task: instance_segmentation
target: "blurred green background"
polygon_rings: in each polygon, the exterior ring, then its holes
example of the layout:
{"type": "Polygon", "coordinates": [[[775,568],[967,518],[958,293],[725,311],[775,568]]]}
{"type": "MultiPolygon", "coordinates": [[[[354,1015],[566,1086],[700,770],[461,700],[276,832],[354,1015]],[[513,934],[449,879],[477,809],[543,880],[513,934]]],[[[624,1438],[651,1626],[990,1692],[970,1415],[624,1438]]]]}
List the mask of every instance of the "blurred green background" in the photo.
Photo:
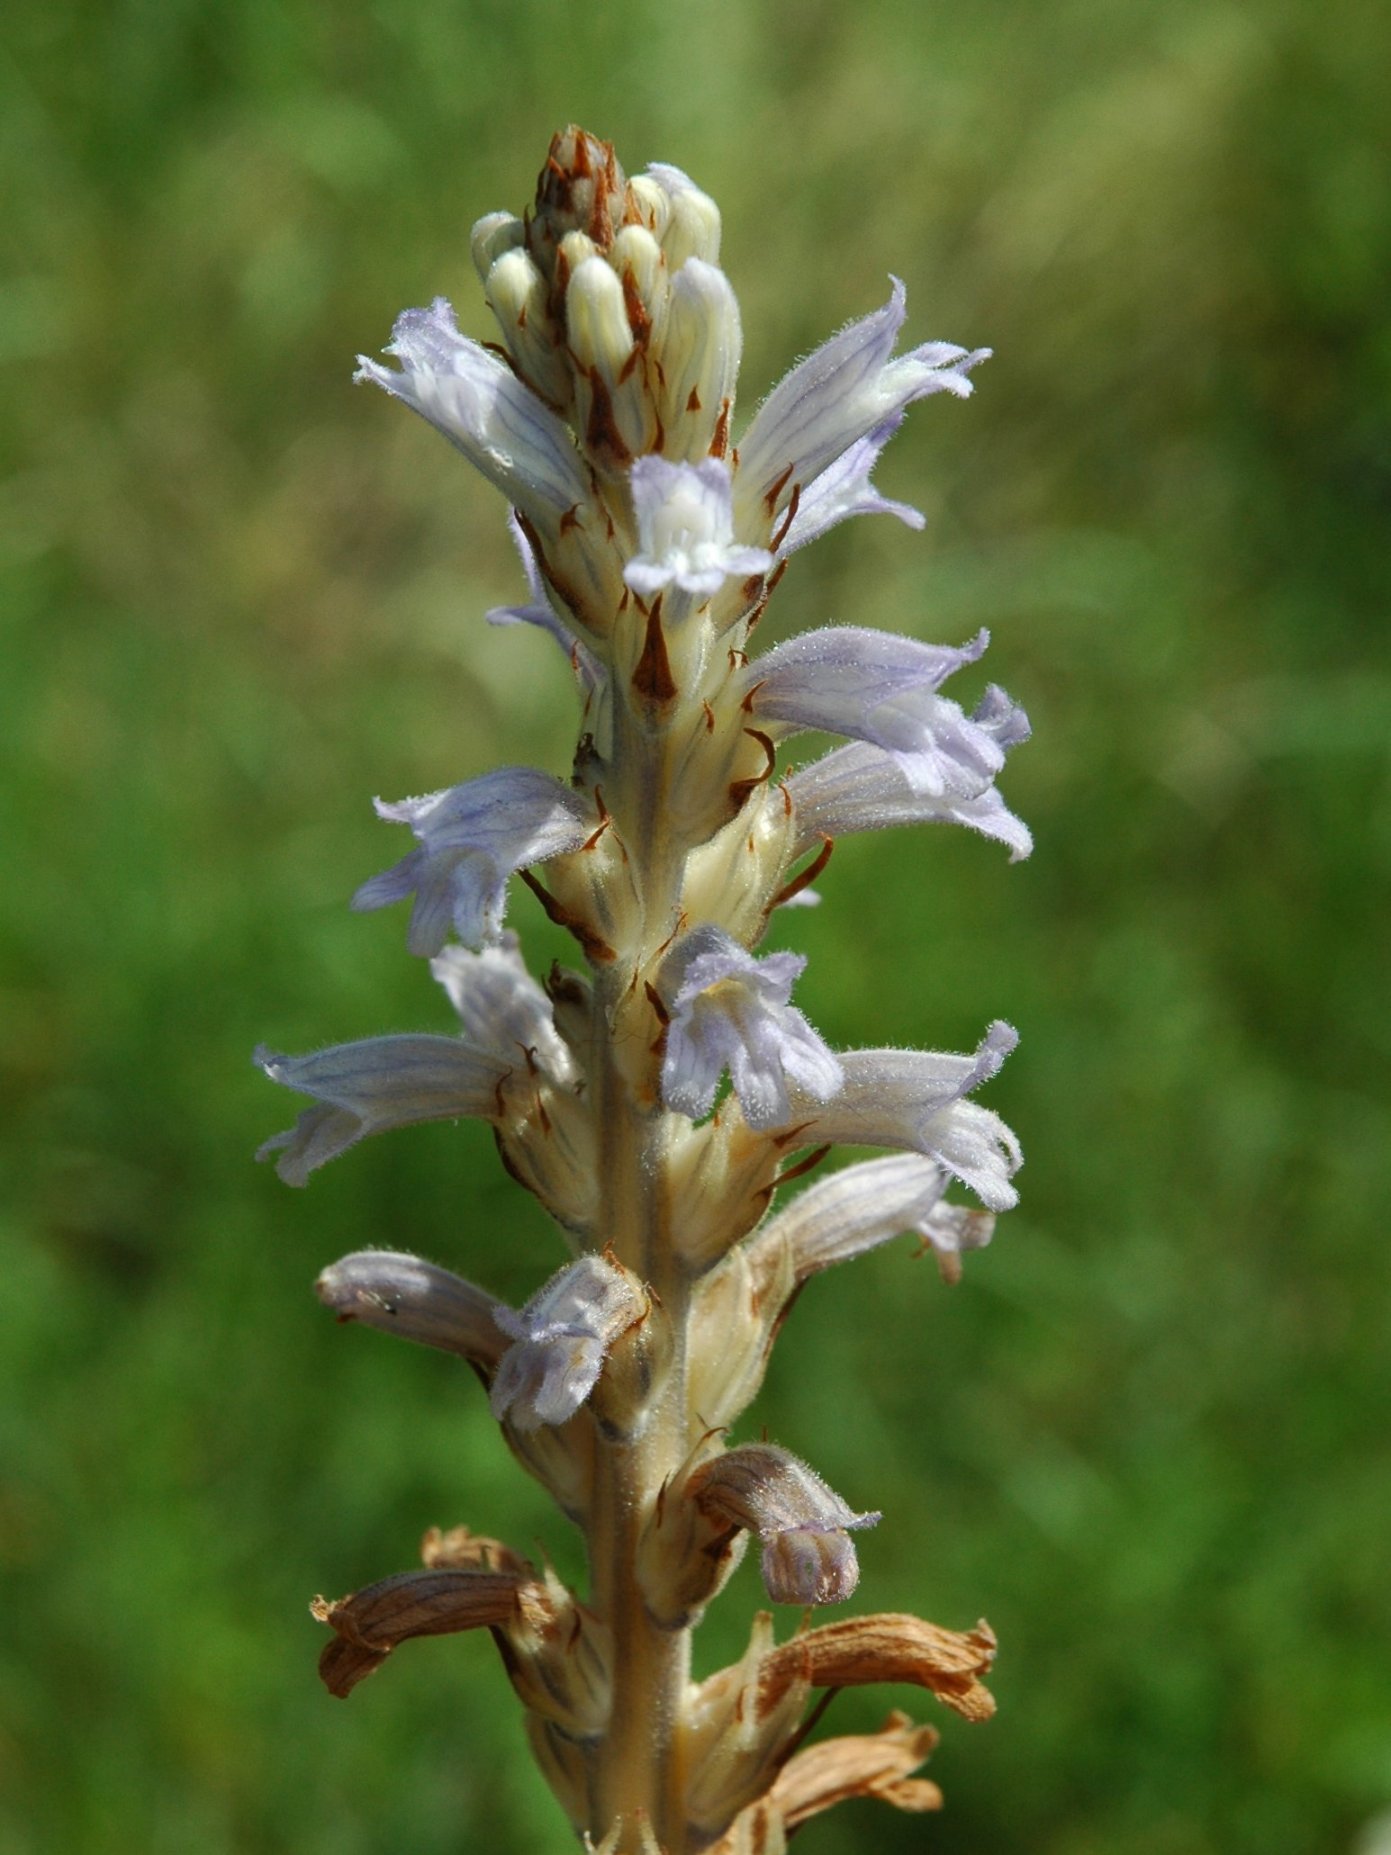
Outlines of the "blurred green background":
{"type": "MultiPolygon", "coordinates": [[[[566,1847],[486,1640],[413,1644],[345,1706],[322,1694],[307,1603],[408,1565],[424,1526],[464,1521],[577,1568],[573,1543],[505,1457],[472,1378],[448,1361],[327,1320],[308,1291],[320,1265],[362,1244],[414,1245],[519,1300],[560,1260],[540,1213],[499,1175],[484,1128],[425,1128],[367,1144],[294,1195],[250,1154],[295,1108],[251,1069],[248,1052],[446,1022],[397,912],[354,918],[345,898],[404,848],[367,802],[436,788],[513,759],[566,768],[573,706],[563,664],[541,636],[485,628],[481,612],[520,591],[496,496],[404,410],[348,386],[353,352],[379,348],[398,309],[444,291],[486,332],[466,239],[474,216],[528,201],[551,130],[574,118],[615,141],[627,167],[675,161],[719,199],[746,328],[745,411],[794,356],[907,280],[911,336],[995,345],[974,401],[919,407],[879,472],[883,488],[928,510],[928,533],[853,523],[795,562],[774,609],[782,626],[859,621],[953,642],[991,625],[989,669],[1036,724],[1005,785],[1038,837],[1028,865],[965,833],[919,831],[841,845],[816,912],[787,916],[778,936],[813,956],[799,998],[832,1041],[969,1048],[997,1014],[1024,1042],[988,1095],[1025,1141],[1024,1204],[950,1292],[905,1241],[804,1297],[749,1422],[810,1457],[854,1505],[883,1507],[856,1603],[997,1628],[999,1718],[983,1729],[940,1715],[944,1816],[910,1820],[862,1803],[815,1822],[797,1848],[1047,1855],[1369,1855],[1391,1798],[1391,1349],[1382,1213],[1391,1171],[1384,978],[1391,672],[1382,648],[1391,485],[1391,157],[1384,131],[1391,17],[1381,5],[1141,0],[927,7],[872,0],[624,0],[598,8],[477,0],[16,0],[0,53],[3,648],[0,1126],[0,1847],[6,1855],[389,1855],[566,1847]]],[[[707,1627],[704,1666],[737,1653],[759,1592],[747,1566],[707,1627]]],[[[874,1724],[904,1692],[842,1696],[827,1730],[874,1724]]],[[[555,939],[524,894],[513,918],[540,958],[555,939]]]]}

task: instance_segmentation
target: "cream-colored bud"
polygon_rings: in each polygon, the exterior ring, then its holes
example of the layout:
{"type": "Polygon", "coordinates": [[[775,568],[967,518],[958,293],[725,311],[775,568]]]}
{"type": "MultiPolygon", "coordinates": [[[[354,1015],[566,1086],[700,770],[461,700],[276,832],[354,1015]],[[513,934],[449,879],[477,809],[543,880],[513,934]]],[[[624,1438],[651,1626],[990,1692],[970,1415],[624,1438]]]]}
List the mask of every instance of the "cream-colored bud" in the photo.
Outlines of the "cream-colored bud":
{"type": "Polygon", "coordinates": [[[665,327],[669,285],[669,274],[658,239],[644,226],[631,225],[624,228],[615,241],[610,260],[616,273],[622,278],[641,306],[647,325],[645,329],[634,326],[634,336],[660,343],[665,327]]]}
{"type": "Polygon", "coordinates": [[[674,459],[694,462],[708,454],[724,455],[728,445],[729,424],[742,348],[742,335],[737,301],[725,275],[711,264],[694,258],[673,277],[666,327],[659,357],[665,380],[662,413],[667,436],[664,454],[674,459]]]}
{"type": "Polygon", "coordinates": [[[510,249],[497,258],[485,278],[485,296],[498,323],[506,345],[524,378],[550,403],[562,409],[568,405],[572,389],[570,374],[561,349],[560,338],[549,313],[546,282],[536,264],[524,249],[510,249]]]}
{"type": "Polygon", "coordinates": [[[472,258],[480,279],[485,282],[494,263],[505,252],[524,244],[525,230],[522,220],[504,210],[487,214],[478,220],[472,228],[470,241],[472,258]]]}
{"type": "Polygon", "coordinates": [[[625,309],[622,284],[610,265],[603,258],[589,256],[576,266],[569,281],[565,301],[567,340],[578,364],[597,367],[610,382],[617,377],[633,350],[633,335],[625,309]]]}
{"type": "Polygon", "coordinates": [[[794,818],[780,787],[765,785],[754,790],[739,813],[688,860],[681,902],[690,920],[713,920],[737,939],[748,944],[759,938],[775,895],[783,885],[794,838],[794,818]]]}
{"type": "Polygon", "coordinates": [[[629,183],[629,199],[641,215],[644,223],[659,240],[665,232],[671,218],[671,199],[666,190],[652,177],[644,174],[634,177],[629,183]]]}
{"type": "Polygon", "coordinates": [[[579,231],[569,231],[561,241],[558,254],[558,267],[566,277],[572,275],[586,259],[593,257],[598,254],[598,248],[591,238],[579,231]]]}
{"type": "Polygon", "coordinates": [[[721,237],[721,216],[715,201],[695,187],[688,184],[676,190],[671,199],[671,216],[661,241],[673,274],[690,258],[694,257],[713,265],[718,263],[721,237]]]}

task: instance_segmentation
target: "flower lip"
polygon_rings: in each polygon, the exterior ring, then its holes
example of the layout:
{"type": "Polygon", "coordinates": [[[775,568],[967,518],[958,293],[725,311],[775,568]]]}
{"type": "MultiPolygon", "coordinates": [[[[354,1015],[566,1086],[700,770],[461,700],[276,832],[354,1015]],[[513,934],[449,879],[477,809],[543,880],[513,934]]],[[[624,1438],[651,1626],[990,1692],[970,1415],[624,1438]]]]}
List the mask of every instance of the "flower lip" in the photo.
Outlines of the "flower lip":
{"type": "Polygon", "coordinates": [[[637,458],[629,475],[639,531],[639,550],[623,571],[625,582],[645,598],[673,585],[700,601],[716,595],[726,579],[765,573],[774,565],[774,556],[764,549],[739,545],[734,540],[731,474],[726,463],[710,456],[697,464],[679,463],[653,455],[637,458]]]}

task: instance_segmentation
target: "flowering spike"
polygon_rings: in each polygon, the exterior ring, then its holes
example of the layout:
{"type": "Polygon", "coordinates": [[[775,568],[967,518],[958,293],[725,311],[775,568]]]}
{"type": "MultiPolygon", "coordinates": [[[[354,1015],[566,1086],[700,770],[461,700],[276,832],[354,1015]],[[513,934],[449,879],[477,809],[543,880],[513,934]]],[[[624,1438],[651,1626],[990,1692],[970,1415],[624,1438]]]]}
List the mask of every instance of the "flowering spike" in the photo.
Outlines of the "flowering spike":
{"type": "Polygon", "coordinates": [[[743,334],[737,298],[721,267],[719,208],[681,169],[658,163],[629,180],[610,145],[572,125],[553,137],[530,210],[480,218],[470,248],[501,345],[465,338],[445,298],[397,317],[387,365],[363,358],[357,374],[430,421],[506,500],[525,587],[488,620],[543,629],[566,654],[582,703],[570,780],[512,765],[377,810],[414,833],[415,848],[352,897],[362,911],[409,901],[408,949],[428,960],[457,1020],[454,1035],[382,1036],[297,1057],[257,1054],[268,1076],[311,1099],[296,1125],[263,1145],[291,1184],[371,1132],[465,1115],[488,1121],[504,1165],[555,1221],[570,1260],[518,1309],[438,1265],[395,1250],[359,1251],[322,1272],[316,1291],[333,1313],[467,1360],[483,1380],[509,1450],[583,1533],[591,1584],[582,1601],[500,1544],[458,1528],[426,1534],[423,1567],[314,1610],[333,1632],[320,1672],[343,1695],[410,1637],[486,1627],[498,1643],[538,1767],[580,1843],[600,1855],[776,1855],[802,1823],[844,1796],[872,1796],[903,1810],[935,1809],[941,1793],[915,1774],[936,1736],[895,1714],[880,1732],[806,1744],[813,1691],[881,1679],[917,1682],[969,1719],[987,1718],[993,1637],[887,1615],[800,1631],[780,1646],[763,1614],[738,1665],[692,1684],[688,1637],[755,1537],[769,1596],[802,1607],[847,1600],[859,1576],[852,1534],[880,1517],[854,1511],[796,1456],[765,1442],[725,1448],[725,1431],[753,1401],[792,1302],[809,1277],[911,1231],[951,1280],[1014,1199],[1020,1146],[999,1116],[972,1100],[1017,1040],[998,1022],[969,1056],[908,1049],[833,1051],[790,997],[805,956],[759,949],[772,919],[813,895],[840,836],[917,822],[959,822],[1027,856],[1031,838],[996,790],[1009,751],[1029,735],[1025,713],[993,683],[969,709],[943,692],[984,653],[988,637],[944,645],[847,624],[809,631],[753,655],[752,638],[792,554],[852,515],[889,513],[914,530],[924,518],[872,480],[911,403],[941,392],[964,399],[985,351],[931,342],[894,354],[907,315],[903,285],[792,368],[739,435],[733,426],[743,334]],[[514,874],[574,941],[586,970],[533,978],[504,914],[514,874]],[[836,1144],[890,1149],[811,1182],[773,1211],[779,1190],[828,1161],[836,1144]],[[778,766],[783,743],[813,730],[845,741],[795,771],[778,766]],[[951,1179],[970,1187],[985,1210],[946,1201],[951,1179]]]}

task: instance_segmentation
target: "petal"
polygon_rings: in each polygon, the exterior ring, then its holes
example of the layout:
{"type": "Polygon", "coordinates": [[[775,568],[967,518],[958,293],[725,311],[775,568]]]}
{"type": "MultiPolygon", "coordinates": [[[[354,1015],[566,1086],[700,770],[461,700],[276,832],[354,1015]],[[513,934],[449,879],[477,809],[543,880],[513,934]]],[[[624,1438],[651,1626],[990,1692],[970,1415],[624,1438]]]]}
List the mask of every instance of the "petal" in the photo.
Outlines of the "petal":
{"type": "Polygon", "coordinates": [[[594,1388],[612,1343],[647,1312],[647,1298],[631,1274],[592,1253],[565,1267],[517,1313],[500,1303],[494,1314],[498,1326],[513,1342],[501,1360],[491,1388],[492,1415],[522,1432],[566,1422],[579,1410],[594,1388]]]}
{"type": "Polygon", "coordinates": [[[598,824],[586,799],[541,770],[525,767],[504,767],[442,792],[391,803],[376,800],[377,814],[389,821],[409,824],[423,846],[389,870],[363,884],[352,898],[352,907],[366,911],[390,904],[413,892],[417,898],[408,938],[409,950],[424,957],[440,952],[451,921],[461,940],[476,949],[499,935],[508,877],[519,868],[578,848],[598,824]]]}
{"type": "Polygon", "coordinates": [[[894,361],[889,358],[905,315],[905,291],[898,280],[885,307],[848,325],[792,370],[763,403],[739,447],[738,526],[740,533],[758,532],[759,508],[768,513],[791,493],[780,488],[781,479],[808,486],[851,446],[893,419],[913,401],[943,389],[964,398],[971,390],[966,371],[988,356],[988,349],[971,352],[948,343],[927,344],[894,361]]]}
{"type": "Polygon", "coordinates": [[[902,422],[903,414],[895,414],[852,445],[802,489],[795,515],[777,549],[779,557],[786,557],[817,538],[842,521],[861,514],[892,514],[916,531],[925,527],[925,517],[912,506],[879,495],[869,477],[883,450],[902,422]]]}
{"type": "Polygon", "coordinates": [[[995,1074],[1019,1039],[1011,1026],[997,1020],[973,1055],[886,1049],[847,1052],[841,1058],[843,1086],[825,1106],[794,1099],[788,1124],[798,1123],[803,1145],[831,1143],[910,1149],[927,1156],[972,1187],[992,1211],[1006,1210],[1018,1201],[1010,1179],[1023,1160],[1017,1141],[1000,1117],[962,1098],[995,1074]]]}
{"type": "Polygon", "coordinates": [[[720,459],[707,457],[698,464],[674,463],[655,455],[639,458],[631,468],[630,481],[639,532],[639,551],[624,569],[625,583],[646,598],[671,585],[699,601],[714,597],[726,579],[766,572],[773,564],[773,556],[765,550],[736,545],[733,538],[730,471],[720,459]]]}
{"type": "Polygon", "coordinates": [[[960,668],[978,659],[989,642],[985,631],[960,649],[933,645],[868,628],[836,627],[796,636],[750,664],[744,674],[749,708],[764,726],[775,724],[775,731],[815,729],[859,737],[887,751],[912,757],[908,775],[918,790],[975,797],[1005,763],[992,709],[986,726],[966,717],[958,704],[936,694],[943,682],[960,668]]]}
{"type": "Polygon", "coordinates": [[[491,1370],[506,1347],[494,1316],[496,1298],[454,1274],[414,1256],[394,1251],[377,1250],[354,1252],[322,1272],[314,1286],[319,1299],[342,1322],[352,1321],[469,1359],[491,1370]]]}
{"type": "Polygon", "coordinates": [[[456,1039],[429,1035],[396,1035],[333,1046],[309,1055],[290,1058],[260,1047],[254,1059],[271,1079],[316,1099],[318,1104],[301,1115],[295,1127],[264,1142],[256,1157],[263,1159],[280,1150],[277,1172],[288,1184],[303,1185],[308,1174],[369,1134],[426,1121],[471,1116],[487,1117],[496,1112],[496,1089],[506,1072],[504,1064],[456,1039]]]}
{"type": "Polygon", "coordinates": [[[553,525],[557,517],[589,499],[589,485],[567,426],[495,355],[459,333],[449,301],[439,296],[428,309],[407,310],[397,319],[388,351],[402,362],[400,371],[392,371],[361,355],[355,379],[378,385],[422,415],[463,452],[475,466],[519,508],[553,525]]]}
{"type": "Polygon", "coordinates": [[[450,945],[431,961],[431,972],[444,989],[459,1016],[465,1040],[510,1065],[529,1058],[550,1083],[571,1088],[579,1078],[579,1069],[570,1047],[557,1033],[551,1002],[525,966],[516,934],[506,931],[498,943],[477,953],[450,945]]]}
{"type": "Polygon", "coordinates": [[[784,785],[797,819],[794,856],[801,856],[827,839],[857,832],[923,822],[958,822],[1008,845],[1012,862],[1029,856],[1033,841],[1026,825],[1009,811],[993,786],[970,796],[927,791],[931,772],[941,773],[934,756],[918,775],[912,756],[888,752],[870,743],[854,742],[791,774],[784,785]]]}
{"type": "Polygon", "coordinates": [[[790,1084],[820,1101],[840,1087],[839,1062],[802,1013],[788,1003],[792,984],[805,965],[804,957],[784,952],[757,958],[721,929],[706,923],[681,939],[662,966],[658,986],[669,1001],[662,1083],[665,1105],[698,1120],[711,1109],[721,1072],[727,1067],[746,1122],[751,1128],[784,1125],[791,1114],[790,1084]]]}

